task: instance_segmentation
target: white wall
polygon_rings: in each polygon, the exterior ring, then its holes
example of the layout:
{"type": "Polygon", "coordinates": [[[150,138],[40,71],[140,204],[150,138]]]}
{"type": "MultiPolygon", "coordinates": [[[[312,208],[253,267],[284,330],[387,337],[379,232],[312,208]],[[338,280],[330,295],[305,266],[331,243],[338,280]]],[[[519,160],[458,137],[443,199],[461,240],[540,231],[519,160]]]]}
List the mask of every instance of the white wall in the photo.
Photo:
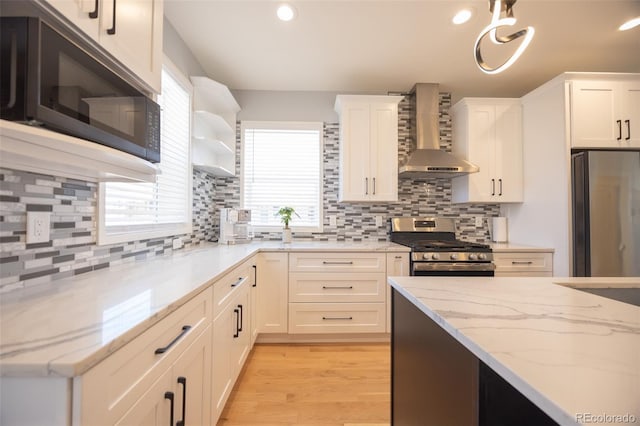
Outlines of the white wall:
{"type": "Polygon", "coordinates": [[[565,85],[564,81],[555,81],[522,98],[523,104],[523,143],[525,203],[502,206],[502,212],[509,220],[509,241],[516,243],[554,248],[554,276],[571,276],[571,232],[570,207],[571,191],[570,148],[568,144],[566,121],[565,85]]]}
{"type": "Polygon", "coordinates": [[[163,52],[187,77],[192,76],[206,76],[206,73],[189,48],[184,42],[167,19],[164,17],[163,26],[163,52]]]}

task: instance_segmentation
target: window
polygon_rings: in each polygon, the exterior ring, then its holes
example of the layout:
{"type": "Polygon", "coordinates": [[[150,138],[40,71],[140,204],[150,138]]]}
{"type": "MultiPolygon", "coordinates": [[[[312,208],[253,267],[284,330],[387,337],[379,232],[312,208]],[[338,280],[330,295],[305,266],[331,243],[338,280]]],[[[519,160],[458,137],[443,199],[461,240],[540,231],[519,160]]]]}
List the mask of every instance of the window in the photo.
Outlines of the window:
{"type": "Polygon", "coordinates": [[[182,234],[191,232],[191,195],[190,134],[191,112],[191,85],[171,64],[165,64],[162,73],[162,92],[158,99],[161,109],[161,160],[159,167],[161,172],[154,183],[128,183],[108,182],[100,185],[98,239],[99,244],[104,244],[182,234]]]}
{"type": "Polygon", "coordinates": [[[242,145],[241,200],[243,208],[252,209],[252,224],[257,231],[268,231],[282,228],[282,224],[276,214],[280,207],[287,206],[293,207],[300,217],[295,216],[291,227],[297,231],[322,231],[322,123],[294,122],[243,122],[241,127],[242,137],[242,145]]]}

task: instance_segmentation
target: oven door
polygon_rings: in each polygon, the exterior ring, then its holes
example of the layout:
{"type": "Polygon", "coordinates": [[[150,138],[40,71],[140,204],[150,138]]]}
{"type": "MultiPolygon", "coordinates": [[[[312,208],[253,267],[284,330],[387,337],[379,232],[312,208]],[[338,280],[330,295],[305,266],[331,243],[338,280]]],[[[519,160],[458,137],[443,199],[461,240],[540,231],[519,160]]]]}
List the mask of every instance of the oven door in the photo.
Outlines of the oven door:
{"type": "Polygon", "coordinates": [[[460,262],[412,262],[411,275],[414,276],[494,276],[495,265],[490,262],[470,262],[466,263],[460,262]]]}

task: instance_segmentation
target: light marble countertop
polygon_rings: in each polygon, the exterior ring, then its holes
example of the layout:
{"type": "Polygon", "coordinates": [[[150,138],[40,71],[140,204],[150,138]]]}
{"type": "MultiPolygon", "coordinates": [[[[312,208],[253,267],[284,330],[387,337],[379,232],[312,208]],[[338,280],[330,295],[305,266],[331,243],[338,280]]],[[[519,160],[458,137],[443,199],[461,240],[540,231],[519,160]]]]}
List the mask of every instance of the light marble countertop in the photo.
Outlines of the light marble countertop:
{"type": "Polygon", "coordinates": [[[227,272],[260,251],[346,251],[408,252],[409,248],[392,243],[296,242],[287,245],[280,242],[258,242],[249,244],[228,245],[204,244],[140,262],[133,262],[44,284],[0,294],[0,376],[40,377],[45,376],[72,377],[80,375],[205,289],[227,272]]]}
{"type": "Polygon", "coordinates": [[[553,253],[555,249],[551,248],[547,248],[509,242],[503,243],[497,243],[493,242],[489,244],[493,251],[498,253],[503,252],[549,252],[553,253]]]}
{"type": "MultiPolygon", "coordinates": [[[[640,425],[640,307],[608,299],[570,288],[600,285],[607,281],[614,287],[638,287],[640,278],[564,278],[542,277],[529,278],[485,277],[390,277],[390,284],[445,330],[561,425],[581,424],[579,415],[605,416],[628,415],[640,425]]],[[[622,424],[612,416],[597,424],[622,424]]]]}

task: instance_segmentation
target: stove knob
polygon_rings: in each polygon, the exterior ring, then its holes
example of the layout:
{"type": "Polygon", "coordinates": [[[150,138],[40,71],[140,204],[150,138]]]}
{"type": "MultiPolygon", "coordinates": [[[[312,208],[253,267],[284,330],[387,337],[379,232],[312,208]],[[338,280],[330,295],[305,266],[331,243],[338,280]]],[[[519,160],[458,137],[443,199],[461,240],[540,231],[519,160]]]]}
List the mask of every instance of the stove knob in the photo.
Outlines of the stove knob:
{"type": "Polygon", "coordinates": [[[478,259],[480,260],[484,260],[486,259],[486,255],[481,253],[481,254],[478,255],[478,259]]]}
{"type": "Polygon", "coordinates": [[[428,260],[430,258],[429,254],[425,253],[422,256],[423,259],[428,260]]]}
{"type": "Polygon", "coordinates": [[[455,254],[451,254],[450,257],[451,260],[456,260],[458,256],[456,255],[458,254],[453,253],[455,254]]]}
{"type": "Polygon", "coordinates": [[[435,253],[431,255],[431,259],[436,260],[440,259],[439,258],[439,254],[435,253]]]}
{"type": "Polygon", "coordinates": [[[470,254],[469,254],[468,258],[470,259],[468,260],[476,260],[477,257],[476,254],[472,254],[474,253],[470,254]]]}

